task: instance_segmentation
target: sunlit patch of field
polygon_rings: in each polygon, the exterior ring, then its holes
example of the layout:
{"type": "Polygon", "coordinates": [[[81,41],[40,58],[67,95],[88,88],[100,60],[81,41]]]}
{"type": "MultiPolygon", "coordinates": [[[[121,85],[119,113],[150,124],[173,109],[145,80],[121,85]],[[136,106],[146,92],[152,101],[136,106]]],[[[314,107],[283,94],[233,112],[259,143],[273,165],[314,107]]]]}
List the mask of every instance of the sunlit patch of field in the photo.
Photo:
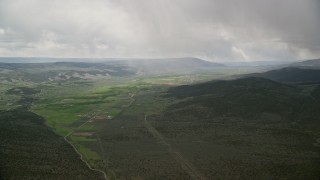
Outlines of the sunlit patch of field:
{"type": "Polygon", "coordinates": [[[213,80],[230,79],[242,74],[260,72],[262,72],[266,70],[264,68],[248,67],[240,67],[236,68],[232,67],[226,67],[224,68],[220,68],[210,72],[203,72],[186,74],[174,75],[173,75],[151,76],[142,78],[137,80],[137,81],[146,83],[150,84],[163,85],[173,86],[203,82],[213,80]]]}

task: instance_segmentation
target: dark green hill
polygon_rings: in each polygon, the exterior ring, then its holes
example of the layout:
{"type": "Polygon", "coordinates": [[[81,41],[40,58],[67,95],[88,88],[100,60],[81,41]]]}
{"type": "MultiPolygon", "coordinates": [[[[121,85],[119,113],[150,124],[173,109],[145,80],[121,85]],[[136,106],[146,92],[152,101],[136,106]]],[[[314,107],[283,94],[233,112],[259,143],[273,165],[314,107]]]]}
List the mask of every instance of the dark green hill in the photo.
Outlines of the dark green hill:
{"type": "Polygon", "coordinates": [[[199,84],[171,88],[164,97],[177,100],[175,104],[170,105],[161,113],[148,118],[155,128],[176,148],[184,155],[209,179],[318,179],[320,175],[319,142],[320,114],[319,87],[305,91],[303,86],[296,87],[261,78],[244,78],[230,81],[215,81],[199,84]]]}
{"type": "Polygon", "coordinates": [[[258,118],[263,113],[274,113],[279,115],[288,116],[291,112],[300,107],[301,103],[307,100],[304,96],[300,95],[298,88],[282,84],[269,80],[261,78],[246,78],[230,81],[219,81],[187,86],[176,87],[169,90],[169,96],[173,96],[179,98],[189,98],[189,99],[170,107],[168,112],[172,113],[172,115],[179,115],[183,114],[185,116],[192,117],[194,116],[203,120],[209,118],[221,116],[248,118],[258,118]]]}
{"type": "Polygon", "coordinates": [[[257,77],[261,77],[281,82],[296,83],[309,84],[316,83],[320,83],[320,69],[309,69],[292,67],[289,67],[285,68],[275,70],[272,70],[264,73],[260,73],[245,75],[248,76],[257,77]]]}
{"type": "Polygon", "coordinates": [[[0,175],[1,179],[81,179],[85,180],[90,179],[103,179],[102,175],[96,172],[92,171],[81,161],[79,157],[69,144],[64,141],[62,137],[60,137],[44,124],[44,119],[33,113],[20,108],[8,111],[0,112],[0,175]]]}

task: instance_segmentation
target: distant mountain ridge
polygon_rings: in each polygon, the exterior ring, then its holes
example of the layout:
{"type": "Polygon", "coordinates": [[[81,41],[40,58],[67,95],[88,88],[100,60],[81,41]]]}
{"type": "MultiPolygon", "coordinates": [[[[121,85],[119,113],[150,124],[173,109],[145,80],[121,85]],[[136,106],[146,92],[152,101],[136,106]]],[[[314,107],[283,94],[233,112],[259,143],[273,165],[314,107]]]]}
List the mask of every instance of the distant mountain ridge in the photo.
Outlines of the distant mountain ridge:
{"type": "MultiPolygon", "coordinates": [[[[196,60],[208,62],[210,61],[206,61],[199,58],[190,57],[172,58],[63,58],[43,57],[0,57],[0,63],[45,63],[66,62],[78,62],[91,63],[112,62],[121,62],[132,61],[130,62],[139,61],[168,61],[166,60],[175,61],[181,61],[179,60],[189,61],[196,60]]],[[[217,65],[222,65],[224,64],[210,62],[217,65]]]]}
{"type": "Polygon", "coordinates": [[[289,66],[297,67],[312,68],[320,68],[320,59],[314,59],[310,60],[307,60],[299,62],[294,63],[289,66]]]}
{"type": "Polygon", "coordinates": [[[170,59],[152,59],[134,60],[130,60],[114,61],[114,63],[118,63],[123,65],[127,65],[130,67],[138,69],[138,74],[186,74],[194,72],[204,71],[208,71],[212,70],[215,68],[225,67],[224,66],[223,64],[215,63],[196,58],[172,58],[170,59]]]}
{"type": "Polygon", "coordinates": [[[320,59],[312,59],[314,60],[309,60],[293,63],[279,69],[272,70],[262,73],[256,73],[245,75],[243,76],[246,77],[260,77],[269,79],[274,81],[291,83],[310,84],[319,84],[320,82],[320,59]]]}
{"type": "MultiPolygon", "coordinates": [[[[53,62],[31,63],[29,58],[25,59],[30,63],[0,63],[0,81],[18,81],[19,79],[27,81],[41,82],[48,81],[61,81],[79,79],[77,80],[86,79],[93,79],[110,78],[110,76],[140,76],[149,75],[188,74],[196,72],[211,71],[217,68],[225,67],[224,65],[195,58],[183,58],[161,59],[123,59],[119,60],[109,59],[105,61],[89,62],[83,62],[87,59],[73,59],[81,62],[65,61],[67,62],[53,62]]],[[[40,58],[35,60],[37,61],[44,60],[40,58]]],[[[7,58],[6,61],[10,61],[7,58]]],[[[52,61],[54,59],[48,59],[52,61]]],[[[64,58],[59,60],[65,60],[64,58]]]]}

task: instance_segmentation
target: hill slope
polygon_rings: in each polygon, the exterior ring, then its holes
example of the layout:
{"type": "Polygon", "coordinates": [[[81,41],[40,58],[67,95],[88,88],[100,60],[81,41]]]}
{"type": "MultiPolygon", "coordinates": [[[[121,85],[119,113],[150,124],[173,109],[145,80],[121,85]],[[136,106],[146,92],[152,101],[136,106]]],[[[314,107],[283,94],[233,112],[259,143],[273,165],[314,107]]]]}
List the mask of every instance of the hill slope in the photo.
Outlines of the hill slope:
{"type": "Polygon", "coordinates": [[[69,144],[68,144],[60,137],[44,124],[44,119],[41,117],[22,108],[0,112],[0,139],[1,143],[0,148],[0,171],[1,179],[104,179],[101,174],[91,171],[79,158],[79,157],[69,144]]]}
{"type": "Polygon", "coordinates": [[[246,76],[257,77],[261,77],[269,79],[276,81],[294,83],[320,83],[320,69],[308,69],[292,67],[286,67],[288,68],[276,69],[278,70],[273,70],[263,73],[258,73],[246,75],[246,76]]]}
{"type": "Polygon", "coordinates": [[[320,101],[316,100],[320,92],[317,88],[309,94],[303,93],[300,87],[290,86],[262,78],[246,78],[228,81],[215,81],[187,86],[170,88],[165,97],[177,99],[176,103],[171,105],[161,113],[149,118],[155,128],[184,155],[209,179],[316,179],[320,176],[319,149],[316,140],[319,136],[320,118],[320,101]]]}
{"type": "Polygon", "coordinates": [[[190,100],[186,100],[171,107],[173,109],[181,109],[191,116],[199,115],[199,119],[205,119],[205,117],[228,116],[246,118],[257,118],[263,113],[274,113],[286,115],[290,113],[294,109],[299,108],[300,103],[292,103],[292,101],[302,101],[303,97],[298,94],[299,90],[297,88],[285,85],[269,80],[261,78],[245,78],[236,80],[211,82],[195,85],[173,88],[169,90],[169,96],[173,96],[179,98],[191,98],[190,100]],[[203,107],[204,112],[197,112],[197,108],[191,108],[192,107],[203,107]],[[190,106],[190,108],[186,108],[190,106]]]}

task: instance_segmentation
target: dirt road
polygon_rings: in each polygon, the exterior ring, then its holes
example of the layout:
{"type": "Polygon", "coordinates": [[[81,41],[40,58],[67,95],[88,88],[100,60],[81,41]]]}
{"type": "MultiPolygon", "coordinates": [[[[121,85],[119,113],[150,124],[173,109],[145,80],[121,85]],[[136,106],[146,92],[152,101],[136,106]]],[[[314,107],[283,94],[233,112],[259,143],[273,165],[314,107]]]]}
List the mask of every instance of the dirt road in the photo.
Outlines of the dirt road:
{"type": "MultiPolygon", "coordinates": [[[[72,131],[65,136],[64,135],[64,140],[69,144],[72,146],[76,153],[80,156],[80,160],[84,162],[90,170],[92,170],[100,173],[103,174],[105,180],[108,180],[108,178],[105,172],[98,169],[96,169],[92,168],[90,164],[83,158],[83,156],[77,149],[68,139],[69,136],[73,134],[74,130],[72,130],[72,131]]],[[[79,128],[83,126],[93,119],[95,116],[94,114],[91,118],[82,124],[77,128],[79,128]]]]}

